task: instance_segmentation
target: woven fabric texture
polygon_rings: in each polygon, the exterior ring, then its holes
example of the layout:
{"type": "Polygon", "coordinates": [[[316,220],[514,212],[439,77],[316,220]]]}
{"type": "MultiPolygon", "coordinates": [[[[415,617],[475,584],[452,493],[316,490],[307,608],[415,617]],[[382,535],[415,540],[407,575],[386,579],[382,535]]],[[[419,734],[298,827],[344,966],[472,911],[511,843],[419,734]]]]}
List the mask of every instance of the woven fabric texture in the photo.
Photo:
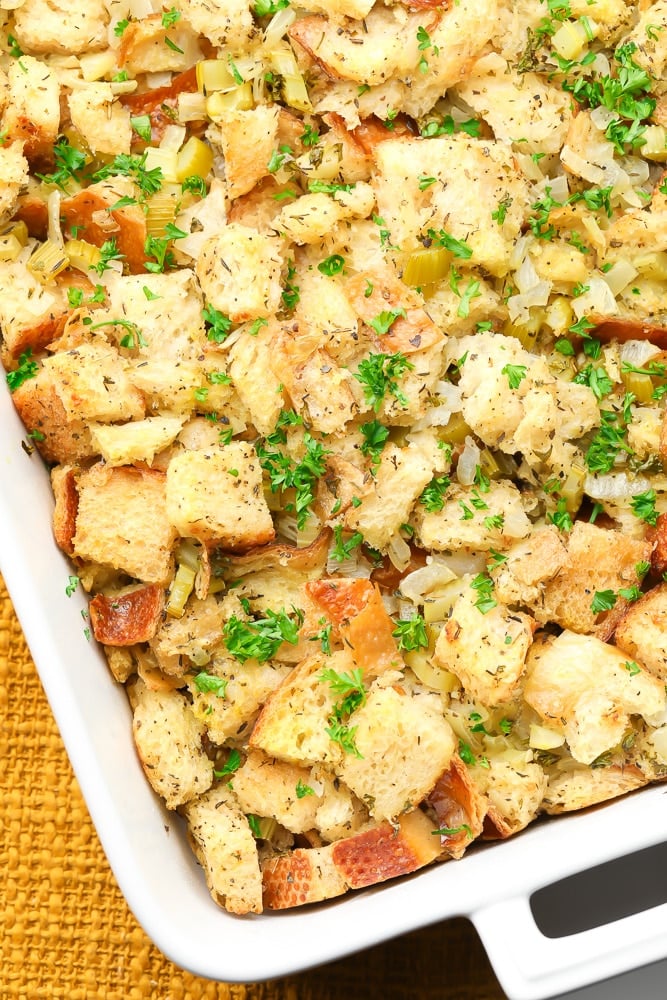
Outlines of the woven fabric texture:
{"type": "Polygon", "coordinates": [[[170,963],[151,942],[130,913],[106,861],[77,784],[3,582],[0,577],[0,1000],[221,1000],[400,1000],[500,1000],[504,997],[473,928],[464,920],[454,920],[411,934],[348,959],[278,981],[244,986],[216,983],[193,976],[170,963]]]}

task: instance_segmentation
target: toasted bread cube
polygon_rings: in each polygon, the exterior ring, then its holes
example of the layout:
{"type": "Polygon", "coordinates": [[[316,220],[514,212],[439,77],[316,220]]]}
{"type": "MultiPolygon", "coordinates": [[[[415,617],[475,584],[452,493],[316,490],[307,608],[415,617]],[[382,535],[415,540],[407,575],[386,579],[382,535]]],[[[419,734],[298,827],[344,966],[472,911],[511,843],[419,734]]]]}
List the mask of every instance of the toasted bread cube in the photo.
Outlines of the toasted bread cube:
{"type": "Polygon", "coordinates": [[[520,604],[529,606],[540,620],[544,620],[539,610],[543,605],[545,583],[555,577],[567,564],[567,549],[556,526],[550,525],[532,532],[528,538],[513,545],[505,554],[506,559],[491,571],[494,582],[495,593],[499,601],[506,605],[520,604]]]}
{"type": "Polygon", "coordinates": [[[203,35],[215,46],[225,46],[236,52],[243,52],[256,31],[255,23],[251,11],[252,4],[247,0],[176,0],[175,7],[192,26],[196,32],[203,35]]]}
{"type": "Polygon", "coordinates": [[[129,646],[150,640],[154,635],[162,618],[164,603],[164,592],[162,588],[154,584],[122,590],[109,595],[98,592],[89,604],[90,618],[93,633],[97,641],[107,646],[129,646]]]}
{"type": "Polygon", "coordinates": [[[130,110],[122,105],[115,97],[110,83],[90,83],[84,88],[72,92],[68,99],[72,122],[86,141],[92,152],[113,155],[129,153],[132,139],[132,130],[130,122],[130,110]]]}
{"type": "Polygon", "coordinates": [[[312,193],[303,195],[283,208],[274,224],[277,231],[286,234],[291,241],[300,245],[307,244],[319,244],[326,235],[342,220],[350,218],[364,218],[373,210],[374,196],[370,185],[360,181],[354,189],[358,199],[346,205],[341,198],[330,196],[324,193],[312,193]]]}
{"type": "Polygon", "coordinates": [[[357,405],[351,387],[352,379],[349,372],[337,366],[325,350],[315,350],[305,359],[301,358],[297,337],[285,335],[278,340],[274,356],[273,370],[292,400],[297,411],[304,414],[307,425],[323,435],[336,433],[354,417],[357,411],[357,405]]]}
{"type": "Polygon", "coordinates": [[[488,808],[488,801],[485,795],[480,792],[471,776],[471,769],[467,768],[456,752],[452,757],[449,767],[441,774],[427,798],[428,805],[434,810],[439,829],[447,831],[440,834],[442,849],[456,859],[462,857],[470,843],[482,833],[485,818],[488,808]]]}
{"type": "Polygon", "coordinates": [[[24,140],[24,154],[29,161],[49,162],[52,156],[52,148],[57,136],[60,122],[60,87],[56,76],[45,63],[31,56],[24,55],[18,60],[13,60],[8,72],[10,91],[2,122],[2,127],[10,142],[24,140]]]}
{"type": "Polygon", "coordinates": [[[273,540],[275,534],[270,512],[262,490],[262,470],[254,448],[245,442],[233,442],[223,448],[181,453],[174,456],[169,464],[167,472],[167,511],[172,524],[183,537],[193,537],[233,550],[244,550],[273,540]]]}
{"type": "Polygon", "coordinates": [[[482,266],[495,275],[503,275],[508,268],[513,241],[519,233],[528,199],[526,183],[519,171],[512,166],[512,153],[509,145],[491,140],[477,139],[461,134],[425,139],[391,139],[380,144],[376,151],[378,171],[375,181],[378,211],[391,234],[392,242],[405,250],[417,248],[419,235],[429,228],[444,229],[458,240],[467,242],[472,252],[471,263],[482,266]],[[491,217],[498,205],[508,195],[512,200],[502,225],[491,217]],[[420,191],[419,175],[434,176],[437,182],[420,191]]]}
{"type": "Polygon", "coordinates": [[[260,180],[269,174],[268,167],[275,146],[278,129],[279,105],[261,105],[250,110],[229,111],[218,118],[216,125],[209,128],[206,136],[221,149],[225,164],[225,177],[228,187],[229,199],[235,199],[251,191],[260,180]]]}
{"type": "MultiPolygon", "coordinates": [[[[141,273],[150,288],[150,278],[143,273],[146,258],[145,247],[147,233],[145,208],[138,203],[139,190],[130,177],[114,176],[112,178],[94,183],[61,202],[61,215],[70,232],[75,229],[77,237],[100,247],[110,238],[109,230],[103,226],[107,219],[115,224],[112,236],[123,259],[132,274],[141,273]],[[124,204],[119,208],[113,208],[122,199],[130,199],[129,203],[124,204]]],[[[115,317],[124,315],[116,312],[115,317]]],[[[125,335],[123,330],[118,339],[125,335]]],[[[109,335],[113,328],[109,327],[109,335]]]]}
{"type": "Polygon", "coordinates": [[[130,382],[127,375],[127,363],[119,356],[117,351],[103,343],[99,345],[85,343],[70,351],[60,352],[44,360],[43,367],[48,373],[69,420],[80,418],[90,421],[111,422],[142,418],[144,414],[144,404],[142,395],[130,382]]]}
{"type": "Polygon", "coordinates": [[[181,431],[184,421],[183,417],[148,417],[148,418],[120,425],[90,424],[90,431],[95,447],[109,465],[128,465],[143,461],[150,466],[156,454],[171,444],[181,431]]]}
{"type": "Polygon", "coordinates": [[[275,237],[262,235],[255,230],[237,223],[230,223],[222,231],[205,242],[196,265],[196,272],[206,299],[213,307],[227,315],[235,322],[270,316],[278,307],[282,291],[280,277],[283,260],[281,254],[282,241],[275,237]]]}
{"type": "Polygon", "coordinates": [[[341,651],[333,653],[325,662],[320,656],[304,661],[294,669],[266,703],[256,723],[249,742],[252,749],[262,749],[266,754],[295,764],[310,765],[322,762],[336,766],[340,762],[343,752],[339,744],[331,740],[327,731],[335,700],[328,683],[320,678],[325,666],[340,673],[349,672],[354,666],[348,653],[341,651]]]}
{"type": "Polygon", "coordinates": [[[79,506],[73,543],[75,556],[113,567],[143,582],[166,585],[170,578],[172,566],[172,548],[176,534],[167,517],[165,494],[165,475],[156,471],[137,469],[133,467],[110,468],[102,464],[96,464],[79,477],[79,506]]]}
{"type": "Polygon", "coordinates": [[[275,353],[275,333],[274,324],[269,323],[269,327],[261,328],[256,337],[241,337],[230,349],[230,371],[237,393],[248,409],[253,423],[261,434],[266,435],[273,431],[284,404],[284,397],[279,379],[274,372],[272,365],[275,353]]]}
{"type": "Polygon", "coordinates": [[[23,154],[23,142],[17,142],[0,146],[0,222],[4,220],[13,214],[16,208],[17,200],[22,187],[28,183],[28,163],[23,154]]]}
{"type": "Polygon", "coordinates": [[[456,743],[453,731],[443,715],[441,698],[432,692],[409,692],[401,687],[402,674],[391,672],[374,682],[368,694],[366,703],[351,716],[350,725],[359,754],[346,753],[336,768],[337,772],[360,799],[366,803],[372,816],[377,820],[394,820],[402,813],[417,806],[433,787],[441,774],[449,765],[456,743]]]}
{"type": "Polygon", "coordinates": [[[385,822],[323,848],[297,849],[287,856],[270,858],[263,863],[264,906],[271,909],[282,909],[332,898],[352,889],[373,885],[417,870],[433,862],[440,856],[439,838],[433,836],[433,824],[423,812],[415,810],[400,817],[396,825],[385,822]]]}
{"type": "Polygon", "coordinates": [[[440,634],[436,643],[435,658],[438,664],[457,675],[471,698],[490,706],[506,703],[513,697],[523,674],[527,652],[532,642],[534,622],[528,615],[510,610],[498,603],[487,611],[477,605],[480,593],[469,586],[455,602],[450,616],[440,634]]]}
{"type": "Polygon", "coordinates": [[[76,516],[78,508],[78,492],[74,470],[71,466],[56,466],[51,473],[51,483],[54,495],[53,531],[57,545],[67,554],[72,556],[73,538],[76,527],[76,516]]]}
{"type": "Polygon", "coordinates": [[[102,48],[107,45],[107,26],[109,19],[107,8],[103,0],[25,0],[15,11],[14,32],[20,45],[33,52],[48,54],[76,54],[102,48]]]}
{"type": "Polygon", "coordinates": [[[184,811],[188,824],[188,834],[192,848],[204,871],[209,890],[214,900],[234,914],[258,913],[262,912],[262,882],[255,838],[233,792],[225,784],[220,784],[187,806],[184,811]]]}
{"type": "Polygon", "coordinates": [[[206,671],[226,682],[224,696],[200,691],[193,680],[189,685],[193,701],[193,711],[205,727],[211,741],[221,746],[228,739],[245,738],[251,730],[260,711],[290,672],[290,666],[278,664],[274,661],[261,663],[251,659],[242,664],[228,656],[222,656],[216,653],[206,671]]]}
{"type": "MultiPolygon", "coordinates": [[[[184,363],[198,361],[207,342],[202,314],[202,297],[191,269],[182,268],[175,272],[124,276],[112,282],[109,292],[109,316],[130,316],[141,330],[146,344],[138,346],[141,360],[149,359],[164,363],[168,361],[184,363]],[[148,297],[145,288],[151,293],[148,297]]],[[[118,334],[119,340],[124,334],[121,330],[118,334]]]]}
{"type": "Polygon", "coordinates": [[[540,622],[555,621],[565,628],[584,633],[594,631],[598,616],[590,607],[597,591],[613,590],[615,594],[622,588],[628,588],[641,582],[635,566],[643,561],[650,561],[652,545],[648,541],[632,538],[620,532],[577,521],[567,539],[567,562],[552,579],[545,583],[542,608],[535,608],[535,616],[540,622]]]}
{"type": "Polygon", "coordinates": [[[654,675],[662,680],[667,680],[667,583],[662,583],[652,589],[636,602],[629,606],[616,630],[615,643],[618,648],[645,665],[654,675]]]}
{"type": "Polygon", "coordinates": [[[213,781],[213,763],[207,756],[202,746],[203,726],[196,720],[184,696],[176,691],[153,691],[140,680],[133,685],[131,695],[133,703],[133,732],[139,756],[147,777],[154,790],[164,798],[167,808],[174,809],[207,791],[213,781]]]}
{"type": "Polygon", "coordinates": [[[190,668],[190,661],[203,651],[207,652],[220,643],[224,614],[222,603],[217,600],[215,596],[210,595],[204,599],[193,597],[189,599],[181,617],[172,617],[168,613],[151,642],[151,647],[162,670],[167,673],[180,675],[190,668]],[[181,658],[186,658],[187,662],[181,666],[181,658]]]}
{"type": "Polygon", "coordinates": [[[155,72],[181,72],[186,70],[202,56],[196,36],[188,24],[181,20],[167,30],[163,24],[161,16],[154,14],[130,22],[123,32],[119,52],[119,64],[132,75],[155,72]],[[167,45],[167,39],[172,43],[167,45]]]}
{"type": "Polygon", "coordinates": [[[497,54],[493,53],[477,61],[471,74],[457,89],[458,94],[476,113],[490,124],[496,139],[510,143],[520,136],[522,140],[522,152],[558,153],[564,143],[572,114],[570,103],[566,93],[560,88],[534,73],[519,73],[509,67],[507,61],[497,54]]]}
{"type": "Polygon", "coordinates": [[[664,710],[667,703],[664,684],[620,650],[593,637],[564,631],[556,638],[544,636],[532,646],[528,656],[524,695],[525,700],[547,724],[562,728],[574,758],[581,763],[590,764],[601,754],[620,742],[632,715],[652,716],[664,710]]]}
{"type": "Polygon", "coordinates": [[[16,358],[29,347],[35,352],[55,339],[69,311],[65,291],[52,282],[47,288],[28,271],[24,261],[20,259],[14,262],[0,262],[0,326],[3,334],[2,355],[3,362],[9,367],[12,358],[16,358]]]}
{"type": "Polygon", "coordinates": [[[547,786],[547,778],[542,768],[536,763],[532,763],[527,760],[519,765],[507,760],[490,758],[488,767],[475,767],[470,769],[470,776],[481,792],[487,797],[488,803],[487,821],[484,825],[493,827],[493,835],[503,839],[523,829],[534,820],[541,808],[547,786]]]}
{"type": "Polygon", "coordinates": [[[35,377],[25,382],[13,394],[13,403],[28,431],[39,432],[35,444],[43,458],[50,463],[73,463],[96,454],[90,431],[85,420],[78,417],[70,419],[57,392],[51,373],[42,368],[35,377]]]}
{"type": "Polygon", "coordinates": [[[544,812],[553,815],[584,809],[625,794],[646,785],[649,779],[638,767],[631,765],[615,766],[567,771],[550,776],[544,796],[542,808],[544,812]]]}
{"type": "Polygon", "coordinates": [[[414,503],[437,471],[444,471],[443,452],[420,447],[416,442],[402,449],[390,443],[385,446],[372,483],[374,491],[361,499],[361,504],[348,510],[346,517],[346,526],[352,531],[361,531],[366,542],[374,548],[384,551],[391,540],[399,532],[400,526],[408,521],[414,503]]]}
{"type": "Polygon", "coordinates": [[[454,485],[447,491],[442,511],[427,511],[425,507],[417,504],[413,516],[417,537],[423,548],[439,551],[466,548],[473,550],[505,549],[513,540],[524,538],[530,534],[531,526],[521,502],[521,494],[515,485],[508,481],[492,481],[488,492],[481,497],[486,508],[471,504],[471,491],[454,485]]]}

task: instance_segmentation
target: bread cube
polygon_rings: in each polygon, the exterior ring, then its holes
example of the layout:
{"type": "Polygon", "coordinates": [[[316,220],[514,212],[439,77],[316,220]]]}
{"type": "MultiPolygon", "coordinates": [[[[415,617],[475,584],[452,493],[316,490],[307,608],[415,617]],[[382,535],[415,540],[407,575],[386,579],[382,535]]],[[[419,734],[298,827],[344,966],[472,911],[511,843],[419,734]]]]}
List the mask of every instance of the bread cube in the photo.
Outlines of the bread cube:
{"type": "Polygon", "coordinates": [[[213,307],[227,315],[235,322],[270,316],[278,307],[282,291],[280,280],[282,261],[281,251],[282,241],[275,237],[262,235],[258,231],[237,223],[230,223],[222,231],[205,242],[196,265],[196,273],[206,298],[213,307]]]}
{"type": "Polygon", "coordinates": [[[232,790],[226,784],[220,784],[185,807],[184,813],[188,822],[188,834],[194,853],[203,867],[210,893],[215,901],[234,914],[258,913],[262,912],[262,883],[256,843],[246,817],[240,807],[232,790]]]}
{"type": "Polygon", "coordinates": [[[231,442],[227,447],[178,454],[173,457],[167,469],[166,492],[168,518],[182,537],[195,537],[206,543],[214,543],[226,549],[243,550],[270,542],[275,536],[271,515],[263,493],[261,467],[254,448],[246,442],[231,442]]]}
{"type": "Polygon", "coordinates": [[[149,781],[154,790],[164,798],[167,808],[174,809],[207,791],[213,780],[213,763],[207,756],[202,746],[203,728],[195,718],[185,698],[179,692],[150,690],[140,679],[132,686],[131,697],[133,704],[133,732],[139,756],[149,781]]]}
{"type": "Polygon", "coordinates": [[[167,516],[165,494],[165,475],[159,472],[128,467],[112,468],[98,463],[81,474],[78,483],[79,501],[73,545],[75,557],[109,566],[144,582],[166,585],[172,573],[172,548],[176,533],[167,516]]]}

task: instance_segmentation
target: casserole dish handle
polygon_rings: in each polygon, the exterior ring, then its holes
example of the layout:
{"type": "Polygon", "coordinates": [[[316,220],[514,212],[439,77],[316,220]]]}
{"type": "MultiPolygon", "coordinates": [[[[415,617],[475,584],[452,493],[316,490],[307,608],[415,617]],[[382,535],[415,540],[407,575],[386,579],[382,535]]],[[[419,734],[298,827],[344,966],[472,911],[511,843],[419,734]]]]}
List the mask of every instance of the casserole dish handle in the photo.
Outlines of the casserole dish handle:
{"type": "Polygon", "coordinates": [[[529,896],[525,895],[494,903],[473,913],[471,917],[501,984],[511,1000],[539,1000],[611,977],[657,960],[664,956],[664,943],[667,932],[667,902],[610,923],[564,937],[548,938],[538,928],[532,913],[529,896]]]}

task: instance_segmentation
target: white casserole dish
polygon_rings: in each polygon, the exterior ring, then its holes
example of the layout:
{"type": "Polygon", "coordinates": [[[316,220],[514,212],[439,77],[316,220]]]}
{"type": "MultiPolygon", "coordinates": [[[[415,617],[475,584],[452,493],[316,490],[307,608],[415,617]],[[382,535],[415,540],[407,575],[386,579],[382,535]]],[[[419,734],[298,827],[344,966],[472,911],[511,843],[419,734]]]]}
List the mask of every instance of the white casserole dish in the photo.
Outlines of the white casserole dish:
{"type": "Polygon", "coordinates": [[[112,868],[132,911],[157,946],[173,961],[199,975],[224,981],[254,981],[283,975],[342,956],[419,927],[457,914],[472,917],[503,988],[512,1000],[537,1000],[667,957],[667,903],[589,931],[557,939],[545,938],[534,923],[529,902],[532,891],[566,876],[667,839],[667,796],[660,785],[596,810],[535,825],[512,840],[473,851],[462,860],[437,866],[402,881],[370,889],[320,907],[245,918],[232,917],[214,905],[185,838],[180,818],[163,809],[145,779],[131,740],[129,707],[123,689],[112,680],[102,654],[85,636],[85,597],[79,592],[66,596],[70,566],[53,541],[51,531],[52,500],[47,472],[36,452],[30,458],[21,446],[24,434],[3,379],[0,391],[0,566],[89,809],[112,868]]]}

